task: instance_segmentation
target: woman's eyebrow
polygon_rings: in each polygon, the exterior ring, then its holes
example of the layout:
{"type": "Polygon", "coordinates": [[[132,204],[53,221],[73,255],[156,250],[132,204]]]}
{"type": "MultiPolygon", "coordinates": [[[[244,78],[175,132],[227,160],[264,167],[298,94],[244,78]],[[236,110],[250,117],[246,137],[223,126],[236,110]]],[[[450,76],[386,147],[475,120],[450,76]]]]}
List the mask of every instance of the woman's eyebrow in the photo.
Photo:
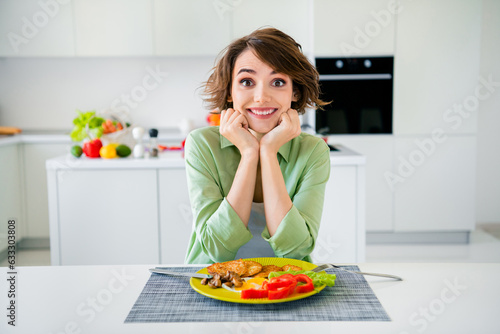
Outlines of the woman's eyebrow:
{"type": "MultiPolygon", "coordinates": [[[[237,75],[241,73],[245,72],[253,74],[256,74],[256,71],[252,69],[243,68],[238,71],[237,75]]],[[[270,75],[273,75],[278,73],[274,70],[270,72],[270,75]]]]}
{"type": "Polygon", "coordinates": [[[237,74],[239,74],[245,72],[253,74],[257,73],[256,72],[256,71],[252,69],[243,68],[239,70],[237,74]]]}

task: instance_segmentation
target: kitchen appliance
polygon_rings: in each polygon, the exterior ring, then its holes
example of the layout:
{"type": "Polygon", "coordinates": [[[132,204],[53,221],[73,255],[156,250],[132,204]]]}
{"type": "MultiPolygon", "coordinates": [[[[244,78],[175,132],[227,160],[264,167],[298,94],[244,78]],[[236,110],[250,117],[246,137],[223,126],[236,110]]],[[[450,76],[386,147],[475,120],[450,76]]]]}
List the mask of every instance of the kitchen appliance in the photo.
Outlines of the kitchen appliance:
{"type": "Polygon", "coordinates": [[[393,57],[361,57],[357,58],[316,58],[316,66],[320,75],[319,79],[321,92],[320,98],[324,101],[333,101],[322,110],[316,110],[314,122],[316,132],[323,135],[336,134],[371,134],[375,133],[386,134],[392,134],[393,82],[393,57]]]}

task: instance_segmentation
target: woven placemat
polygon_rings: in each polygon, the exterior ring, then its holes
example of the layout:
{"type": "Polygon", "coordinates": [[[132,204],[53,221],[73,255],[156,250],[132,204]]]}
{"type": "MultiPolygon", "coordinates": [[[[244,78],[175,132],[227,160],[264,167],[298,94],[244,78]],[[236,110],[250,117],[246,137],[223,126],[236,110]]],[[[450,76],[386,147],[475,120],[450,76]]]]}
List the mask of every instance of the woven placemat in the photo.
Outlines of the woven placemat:
{"type": "MultiPolygon", "coordinates": [[[[172,276],[156,274],[152,274],[128,315],[124,323],[202,322],[279,321],[390,321],[389,317],[363,276],[349,273],[340,270],[328,269],[327,272],[337,274],[337,279],[334,287],[327,287],[319,293],[307,298],[290,302],[274,304],[240,304],[226,302],[209,298],[194,291],[189,284],[189,277],[172,276]]],[[[174,271],[187,272],[196,272],[202,268],[192,267],[176,267],[174,271]]],[[[341,266],[346,269],[359,271],[358,266],[341,266]]]]}

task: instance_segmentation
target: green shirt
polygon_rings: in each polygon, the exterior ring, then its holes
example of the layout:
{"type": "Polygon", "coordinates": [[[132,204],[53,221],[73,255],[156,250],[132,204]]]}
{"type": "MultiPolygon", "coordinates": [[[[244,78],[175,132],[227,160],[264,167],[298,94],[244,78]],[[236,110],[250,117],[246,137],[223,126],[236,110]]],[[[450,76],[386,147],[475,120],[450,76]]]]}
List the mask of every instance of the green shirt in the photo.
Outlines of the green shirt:
{"type": "MultiPolygon", "coordinates": [[[[239,248],[248,242],[253,236],[227,201],[226,197],[230,190],[241,156],[237,147],[219,133],[219,127],[206,127],[191,132],[185,142],[185,159],[189,193],[194,222],[185,262],[205,264],[233,260],[239,248]]],[[[328,146],[322,139],[302,132],[300,135],[283,145],[279,150],[277,156],[288,193],[293,203],[292,207],[282,220],[275,234],[271,237],[267,229],[262,232],[262,236],[270,245],[276,256],[310,261],[310,254],[314,248],[320,224],[324,199],[325,187],[329,178],[331,166],[328,146]]]]}

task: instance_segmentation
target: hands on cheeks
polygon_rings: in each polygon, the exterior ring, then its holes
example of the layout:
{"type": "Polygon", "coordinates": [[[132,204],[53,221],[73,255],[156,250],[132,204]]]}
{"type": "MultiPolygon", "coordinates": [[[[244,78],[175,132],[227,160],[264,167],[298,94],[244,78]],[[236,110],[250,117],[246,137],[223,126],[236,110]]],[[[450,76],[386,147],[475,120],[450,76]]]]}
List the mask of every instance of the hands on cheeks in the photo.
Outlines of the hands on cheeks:
{"type": "Polygon", "coordinates": [[[258,153],[259,147],[259,141],[252,135],[248,129],[248,121],[245,116],[238,111],[231,108],[221,111],[221,117],[219,130],[221,134],[235,145],[239,150],[242,155],[248,152],[258,153]]]}
{"type": "Polygon", "coordinates": [[[300,135],[301,131],[300,121],[298,113],[296,110],[290,108],[286,112],[282,113],[278,124],[275,128],[268,133],[261,139],[260,144],[261,149],[265,148],[271,150],[273,153],[277,153],[281,146],[287,142],[300,135]]]}

